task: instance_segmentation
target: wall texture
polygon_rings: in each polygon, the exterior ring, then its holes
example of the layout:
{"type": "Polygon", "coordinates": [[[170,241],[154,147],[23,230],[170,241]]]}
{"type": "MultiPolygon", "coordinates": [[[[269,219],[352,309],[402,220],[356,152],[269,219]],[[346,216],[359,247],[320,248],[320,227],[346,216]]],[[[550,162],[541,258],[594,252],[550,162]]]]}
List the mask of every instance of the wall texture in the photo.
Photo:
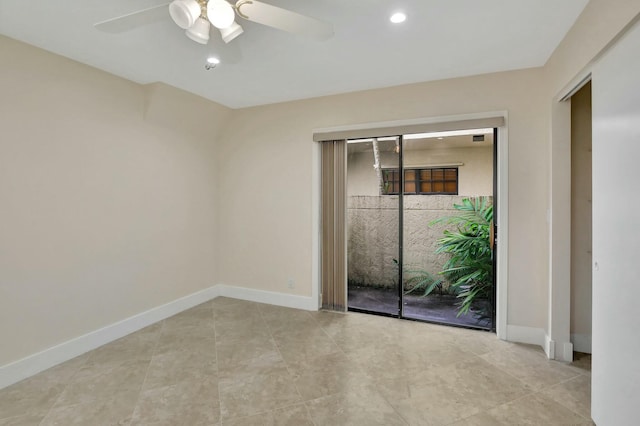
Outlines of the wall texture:
{"type": "Polygon", "coordinates": [[[0,342],[0,366],[218,283],[215,248],[217,204],[214,144],[218,130],[231,111],[203,99],[160,84],[144,87],[10,39],[0,36],[0,201],[0,342]]]}

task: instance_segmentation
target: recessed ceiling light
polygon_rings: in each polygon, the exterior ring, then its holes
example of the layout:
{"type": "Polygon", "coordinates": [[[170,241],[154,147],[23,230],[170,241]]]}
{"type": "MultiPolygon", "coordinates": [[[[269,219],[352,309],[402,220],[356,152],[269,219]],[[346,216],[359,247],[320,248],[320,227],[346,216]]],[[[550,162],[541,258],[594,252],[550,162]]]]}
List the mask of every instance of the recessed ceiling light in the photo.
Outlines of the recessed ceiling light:
{"type": "Polygon", "coordinates": [[[209,57],[208,57],[206,61],[205,68],[207,70],[211,70],[215,68],[220,62],[220,61],[217,57],[211,56],[209,57]]]}
{"type": "Polygon", "coordinates": [[[394,13],[390,18],[390,21],[393,23],[401,23],[405,21],[407,17],[406,16],[405,14],[401,12],[396,12],[398,13],[394,13]]]}

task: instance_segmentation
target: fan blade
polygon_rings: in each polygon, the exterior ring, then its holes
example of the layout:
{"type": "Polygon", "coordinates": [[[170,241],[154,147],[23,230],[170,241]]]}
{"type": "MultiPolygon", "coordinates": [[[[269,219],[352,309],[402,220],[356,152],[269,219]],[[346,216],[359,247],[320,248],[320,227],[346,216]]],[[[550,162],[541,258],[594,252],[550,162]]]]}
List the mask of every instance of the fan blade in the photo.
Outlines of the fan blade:
{"type": "Polygon", "coordinates": [[[319,40],[325,40],[333,36],[333,27],[331,24],[303,15],[255,0],[239,0],[236,4],[238,15],[247,20],[282,30],[287,32],[304,36],[319,40]]]}
{"type": "Polygon", "coordinates": [[[136,28],[163,20],[169,17],[168,6],[169,2],[164,4],[152,7],[103,21],[94,24],[95,28],[101,31],[109,33],[120,33],[132,30],[136,28]]]}

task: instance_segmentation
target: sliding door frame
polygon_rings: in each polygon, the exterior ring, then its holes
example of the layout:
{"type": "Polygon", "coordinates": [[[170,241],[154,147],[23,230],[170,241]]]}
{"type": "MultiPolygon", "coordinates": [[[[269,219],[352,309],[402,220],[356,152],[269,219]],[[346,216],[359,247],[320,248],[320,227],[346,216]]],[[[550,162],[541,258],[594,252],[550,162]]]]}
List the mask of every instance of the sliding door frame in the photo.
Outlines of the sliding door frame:
{"type": "MultiPolygon", "coordinates": [[[[496,128],[499,142],[497,149],[497,157],[498,169],[493,171],[497,176],[497,192],[493,194],[498,198],[495,208],[497,213],[496,224],[500,232],[500,242],[497,246],[496,261],[496,332],[498,339],[507,340],[508,307],[508,128],[508,111],[494,111],[490,112],[425,118],[349,125],[329,128],[313,129],[313,140],[318,143],[325,140],[348,139],[385,134],[403,134],[478,128],[496,128]]],[[[322,207],[320,201],[320,167],[312,178],[314,184],[315,216],[319,219],[322,207]]],[[[315,256],[314,260],[312,292],[314,296],[319,295],[320,285],[320,256],[315,256]]],[[[322,252],[317,243],[322,229],[319,220],[314,220],[313,229],[314,252],[322,252]]],[[[316,157],[313,164],[319,164],[320,147],[314,151],[316,157]]]]}

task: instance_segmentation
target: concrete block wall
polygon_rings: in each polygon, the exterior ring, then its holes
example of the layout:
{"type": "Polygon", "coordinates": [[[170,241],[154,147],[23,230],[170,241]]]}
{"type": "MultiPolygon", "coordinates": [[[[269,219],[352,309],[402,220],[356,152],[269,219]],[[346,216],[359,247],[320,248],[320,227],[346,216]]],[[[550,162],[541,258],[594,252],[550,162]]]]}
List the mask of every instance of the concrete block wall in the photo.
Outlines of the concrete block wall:
{"type": "MultiPolygon", "coordinates": [[[[348,211],[348,279],[350,283],[365,286],[396,287],[398,279],[398,267],[395,261],[399,258],[399,225],[398,196],[350,196],[347,201],[348,211]]],[[[452,216],[458,212],[452,206],[461,203],[466,196],[444,195],[404,195],[404,271],[425,270],[437,275],[447,259],[447,255],[436,255],[437,241],[442,236],[445,229],[455,230],[455,226],[443,224],[429,225],[433,220],[446,216],[452,216]]]]}

